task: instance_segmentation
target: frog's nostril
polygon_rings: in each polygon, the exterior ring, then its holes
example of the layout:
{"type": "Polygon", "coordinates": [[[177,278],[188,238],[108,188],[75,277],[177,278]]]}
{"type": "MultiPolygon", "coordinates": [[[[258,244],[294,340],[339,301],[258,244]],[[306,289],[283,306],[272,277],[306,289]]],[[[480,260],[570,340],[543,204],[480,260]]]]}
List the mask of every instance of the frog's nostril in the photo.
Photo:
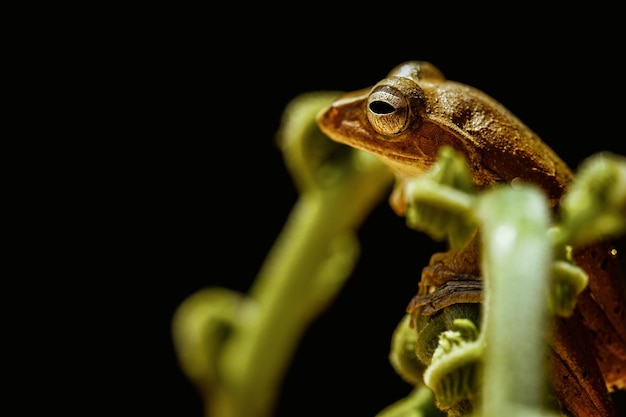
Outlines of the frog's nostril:
{"type": "Polygon", "coordinates": [[[378,114],[388,114],[392,113],[396,110],[393,106],[386,102],[382,101],[372,101],[369,105],[370,110],[375,113],[378,114]]]}

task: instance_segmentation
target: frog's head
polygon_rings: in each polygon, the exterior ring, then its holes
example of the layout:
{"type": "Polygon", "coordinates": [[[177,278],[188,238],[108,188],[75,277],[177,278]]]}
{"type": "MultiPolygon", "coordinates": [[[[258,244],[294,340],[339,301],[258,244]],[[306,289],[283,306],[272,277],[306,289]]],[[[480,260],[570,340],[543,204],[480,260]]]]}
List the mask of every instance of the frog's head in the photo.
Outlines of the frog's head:
{"type": "Polygon", "coordinates": [[[442,137],[441,128],[428,120],[431,105],[422,85],[442,82],[446,80],[441,72],[430,63],[419,61],[409,61],[396,67],[382,80],[372,87],[345,94],[318,114],[318,124],[323,132],[332,139],[338,142],[373,153],[396,172],[402,175],[413,176],[424,172],[434,161],[440,147],[451,139],[442,137]]]}

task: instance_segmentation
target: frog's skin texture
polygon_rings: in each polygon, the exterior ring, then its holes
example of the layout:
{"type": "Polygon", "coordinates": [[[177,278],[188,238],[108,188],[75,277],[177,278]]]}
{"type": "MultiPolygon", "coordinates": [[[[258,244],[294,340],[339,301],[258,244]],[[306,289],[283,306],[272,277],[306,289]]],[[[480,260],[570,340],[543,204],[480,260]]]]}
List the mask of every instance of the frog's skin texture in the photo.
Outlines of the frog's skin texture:
{"type": "MultiPolygon", "coordinates": [[[[441,147],[446,145],[465,155],[476,187],[480,190],[500,182],[509,182],[518,179],[536,184],[545,191],[553,208],[557,209],[560,198],[573,178],[572,170],[533,131],[493,98],[472,87],[449,80],[431,63],[411,60],[398,66],[373,87],[345,94],[318,115],[318,124],[324,133],[333,140],[374,154],[392,170],[399,181],[390,199],[391,206],[398,215],[405,215],[407,203],[402,193],[404,180],[424,173],[432,166],[441,147]]],[[[599,242],[576,250],[574,257],[576,262],[589,276],[589,285],[578,297],[576,310],[570,318],[556,318],[551,346],[552,384],[559,403],[575,417],[610,417],[616,415],[610,400],[609,392],[626,387],[626,291],[620,266],[609,242],[599,242]]],[[[422,274],[418,294],[407,307],[414,316],[429,315],[456,302],[480,303],[480,245],[477,238],[462,250],[435,254],[422,274]]]]}

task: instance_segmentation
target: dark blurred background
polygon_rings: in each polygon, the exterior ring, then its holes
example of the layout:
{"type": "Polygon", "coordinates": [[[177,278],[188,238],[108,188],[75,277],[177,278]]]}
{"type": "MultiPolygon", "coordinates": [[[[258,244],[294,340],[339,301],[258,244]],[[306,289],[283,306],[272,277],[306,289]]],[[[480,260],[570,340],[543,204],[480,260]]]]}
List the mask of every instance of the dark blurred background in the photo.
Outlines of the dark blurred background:
{"type": "MultiPolygon", "coordinates": [[[[218,285],[246,292],[298,197],[274,141],[283,108],[300,93],[319,90],[354,90],[374,84],[394,66],[406,60],[429,60],[449,78],[477,87],[500,101],[534,130],[574,169],[586,157],[603,149],[626,154],[624,130],[623,31],[611,11],[576,11],[576,16],[529,8],[475,15],[449,7],[431,11],[390,3],[374,9],[338,15],[330,3],[284,14],[265,6],[246,6],[230,12],[179,10],[171,15],[165,9],[143,29],[126,45],[130,61],[142,63],[127,75],[138,97],[135,138],[126,155],[133,163],[133,175],[126,180],[125,233],[116,256],[132,265],[121,270],[130,288],[139,280],[140,292],[127,298],[136,314],[126,320],[137,343],[126,341],[119,345],[137,369],[129,369],[128,376],[119,376],[140,416],[153,408],[164,415],[202,417],[201,400],[179,369],[170,338],[170,320],[178,304],[202,287],[218,285]],[[603,20],[591,31],[592,20],[603,20]]],[[[416,290],[420,273],[432,253],[444,247],[407,228],[383,201],[361,228],[362,252],[358,266],[332,306],[308,329],[292,362],[276,412],[276,417],[326,415],[371,416],[408,393],[410,387],[395,374],[387,359],[391,334],[416,290]]]]}

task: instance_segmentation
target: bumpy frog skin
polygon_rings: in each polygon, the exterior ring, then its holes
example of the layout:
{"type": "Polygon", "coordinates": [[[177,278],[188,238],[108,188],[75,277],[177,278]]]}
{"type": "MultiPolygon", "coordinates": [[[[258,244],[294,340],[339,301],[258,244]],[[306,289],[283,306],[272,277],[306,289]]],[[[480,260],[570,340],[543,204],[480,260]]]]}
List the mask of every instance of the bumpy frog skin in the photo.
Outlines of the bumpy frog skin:
{"type": "MultiPolygon", "coordinates": [[[[516,178],[542,186],[554,208],[573,177],[572,171],[535,133],[499,103],[481,91],[463,84],[447,80],[437,68],[428,62],[410,61],[397,66],[382,80],[372,87],[345,94],[318,115],[318,124],[325,134],[335,141],[373,153],[394,172],[399,181],[389,202],[397,214],[404,215],[406,208],[402,180],[422,174],[432,166],[441,147],[447,144],[465,156],[477,188],[482,189],[499,182],[510,182],[516,178]]],[[[609,243],[602,242],[577,250],[574,257],[577,263],[589,276],[589,285],[578,297],[576,310],[572,317],[565,319],[557,318],[552,343],[552,384],[558,400],[575,417],[610,417],[615,415],[608,392],[626,387],[626,293],[618,261],[609,243]]],[[[409,305],[408,311],[414,315],[429,315],[455,302],[480,303],[479,285],[471,282],[480,280],[478,243],[474,241],[465,250],[435,254],[422,274],[419,293],[409,305]],[[468,292],[452,290],[452,284],[460,278],[468,292]],[[429,306],[426,298],[438,288],[443,290],[429,306]]]]}

